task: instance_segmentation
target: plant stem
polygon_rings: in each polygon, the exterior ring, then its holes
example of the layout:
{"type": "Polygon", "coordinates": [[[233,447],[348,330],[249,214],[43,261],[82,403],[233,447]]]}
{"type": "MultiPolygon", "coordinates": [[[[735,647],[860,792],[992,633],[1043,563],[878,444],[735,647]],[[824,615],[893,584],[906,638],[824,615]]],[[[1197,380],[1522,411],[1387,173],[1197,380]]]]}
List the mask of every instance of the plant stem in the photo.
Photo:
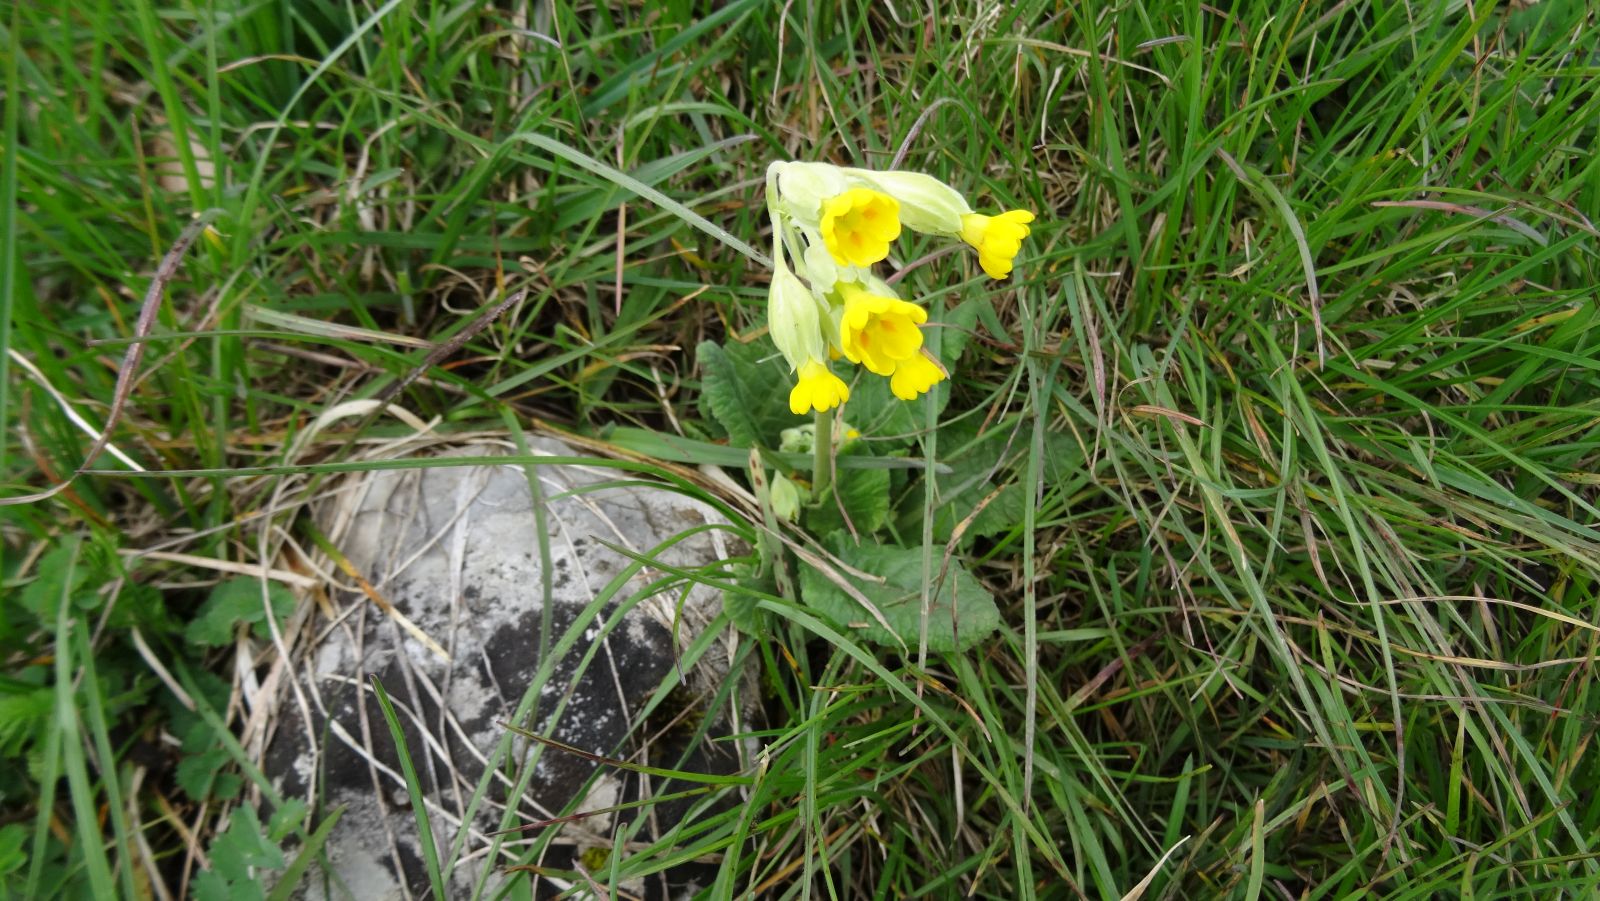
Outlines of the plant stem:
{"type": "Polygon", "coordinates": [[[814,434],[815,440],[812,479],[812,501],[816,504],[823,503],[831,482],[832,466],[832,437],[833,413],[820,411],[815,412],[815,421],[814,434]]]}

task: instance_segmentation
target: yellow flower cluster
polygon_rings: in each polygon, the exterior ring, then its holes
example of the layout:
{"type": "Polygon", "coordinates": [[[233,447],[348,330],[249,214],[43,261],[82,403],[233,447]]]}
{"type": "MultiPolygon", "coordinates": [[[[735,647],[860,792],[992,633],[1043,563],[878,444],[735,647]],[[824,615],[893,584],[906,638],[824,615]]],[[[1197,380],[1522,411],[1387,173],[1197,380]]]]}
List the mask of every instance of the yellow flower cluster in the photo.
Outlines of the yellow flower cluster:
{"type": "Polygon", "coordinates": [[[903,171],[875,172],[818,163],[774,162],[767,171],[767,205],[773,228],[773,276],[769,299],[769,332],[797,378],[788,401],[794,414],[829,410],[849,400],[849,386],[830,369],[830,360],[843,358],[889,380],[892,393],[904,400],[914,399],[948,376],[944,368],[924,347],[922,328],[928,319],[925,309],[900,298],[871,268],[885,259],[902,229],[960,239],[977,250],[980,267],[993,279],[1007,278],[1034,216],[1030,211],[1014,210],[992,216],[975,213],[958,191],[928,175],[903,171]]]}

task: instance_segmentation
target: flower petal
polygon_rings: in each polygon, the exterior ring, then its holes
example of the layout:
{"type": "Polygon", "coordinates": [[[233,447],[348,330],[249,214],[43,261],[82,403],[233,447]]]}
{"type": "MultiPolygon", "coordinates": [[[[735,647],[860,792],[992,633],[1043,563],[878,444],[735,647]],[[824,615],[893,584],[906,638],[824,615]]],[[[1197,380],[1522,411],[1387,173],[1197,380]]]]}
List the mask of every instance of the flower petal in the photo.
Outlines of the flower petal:
{"type": "Polygon", "coordinates": [[[900,399],[909,401],[926,392],[946,377],[941,368],[927,355],[919,353],[897,364],[891,378],[891,391],[900,399]]]}

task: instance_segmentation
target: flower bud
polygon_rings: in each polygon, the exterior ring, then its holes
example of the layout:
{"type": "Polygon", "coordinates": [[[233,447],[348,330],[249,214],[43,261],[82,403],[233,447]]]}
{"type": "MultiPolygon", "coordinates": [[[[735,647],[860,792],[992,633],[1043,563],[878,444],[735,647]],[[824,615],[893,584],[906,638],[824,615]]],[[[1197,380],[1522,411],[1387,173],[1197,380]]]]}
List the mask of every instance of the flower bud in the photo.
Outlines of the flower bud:
{"type": "Polygon", "coordinates": [[[794,482],[781,473],[775,473],[770,483],[769,498],[773,512],[781,519],[792,522],[796,520],[799,513],[802,501],[799,488],[794,482]]]}
{"type": "Polygon", "coordinates": [[[780,440],[779,451],[786,453],[809,454],[813,452],[815,441],[815,427],[812,422],[802,425],[784,429],[780,433],[780,440]]]}

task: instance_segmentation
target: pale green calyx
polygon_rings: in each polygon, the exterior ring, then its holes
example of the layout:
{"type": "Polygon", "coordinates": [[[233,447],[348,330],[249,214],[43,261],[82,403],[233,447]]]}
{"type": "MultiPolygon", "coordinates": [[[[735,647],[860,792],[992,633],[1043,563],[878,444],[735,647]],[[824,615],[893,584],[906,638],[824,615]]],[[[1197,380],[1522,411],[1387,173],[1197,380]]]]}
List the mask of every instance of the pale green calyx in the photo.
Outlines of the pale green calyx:
{"type": "Polygon", "coordinates": [[[814,230],[802,230],[807,233],[806,247],[800,263],[818,292],[825,295],[833,290],[834,285],[840,278],[839,268],[834,262],[824,246],[820,237],[814,237],[814,230]]]}
{"type": "Polygon", "coordinates": [[[824,334],[820,304],[809,288],[789,268],[784,258],[780,242],[774,241],[774,271],[768,299],[768,326],[773,342],[789,364],[791,371],[797,370],[808,361],[826,361],[828,343],[824,334]]]}
{"type": "Polygon", "coordinates": [[[818,223],[824,201],[845,192],[851,186],[844,177],[841,168],[825,163],[791,162],[774,162],[769,167],[769,182],[775,181],[778,195],[777,205],[801,222],[814,226],[818,223]]]}

